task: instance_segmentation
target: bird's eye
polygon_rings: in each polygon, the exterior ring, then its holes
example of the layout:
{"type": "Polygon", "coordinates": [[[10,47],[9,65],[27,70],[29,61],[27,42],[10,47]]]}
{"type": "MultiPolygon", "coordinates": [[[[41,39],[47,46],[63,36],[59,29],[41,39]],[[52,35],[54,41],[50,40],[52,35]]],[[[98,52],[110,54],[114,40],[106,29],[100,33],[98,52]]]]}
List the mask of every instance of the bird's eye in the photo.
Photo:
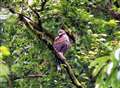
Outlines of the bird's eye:
{"type": "Polygon", "coordinates": [[[59,34],[63,33],[61,32],[63,31],[59,31],[59,34]]]}

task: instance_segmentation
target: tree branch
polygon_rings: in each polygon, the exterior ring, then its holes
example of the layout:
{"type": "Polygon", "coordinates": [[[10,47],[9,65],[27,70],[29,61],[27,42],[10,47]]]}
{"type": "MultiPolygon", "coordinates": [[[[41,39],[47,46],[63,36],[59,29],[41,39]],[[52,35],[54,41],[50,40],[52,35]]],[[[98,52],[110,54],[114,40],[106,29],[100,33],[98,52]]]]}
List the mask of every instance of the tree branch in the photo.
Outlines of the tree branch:
{"type": "Polygon", "coordinates": [[[41,10],[39,11],[43,11],[46,3],[47,3],[47,0],[41,0],[42,4],[41,2],[41,10]]]}
{"type": "MultiPolygon", "coordinates": [[[[58,55],[58,54],[54,49],[52,45],[46,38],[41,38],[43,37],[39,34],[41,33],[36,32],[37,35],[39,39],[45,43],[45,45],[47,45],[49,49],[50,49],[57,59],[62,61],[66,66],[67,67],[65,67],[71,79],[71,80],[75,86],[76,85],[78,88],[82,88],[81,84],[77,79],[74,74],[68,62],[67,62],[65,57],[60,55],[58,55]]],[[[28,26],[29,26],[27,22],[26,24],[26,21],[24,21],[27,27],[28,26]]],[[[45,35],[46,35],[46,34],[45,33],[45,35]]]]}
{"type": "Polygon", "coordinates": [[[62,55],[57,53],[57,52],[55,53],[59,55],[58,56],[57,58],[60,58],[65,65],[64,66],[66,69],[74,85],[75,85],[79,88],[83,88],[81,84],[75,76],[70,65],[69,64],[66,60],[66,58],[62,55]]]}
{"type": "Polygon", "coordinates": [[[42,28],[41,19],[40,21],[40,16],[36,9],[33,9],[31,6],[30,8],[35,14],[37,16],[38,22],[39,27],[42,28]]]}
{"type": "MultiPolygon", "coordinates": [[[[21,20],[19,21],[22,21],[29,29],[33,29],[32,30],[41,41],[44,41],[42,42],[46,44],[45,45],[49,48],[49,50],[53,51],[52,52],[58,60],[60,60],[67,66],[65,67],[71,79],[71,80],[76,87],[79,88],[83,88],[81,84],[75,76],[68,62],[67,62],[65,57],[58,54],[54,49],[52,45],[53,39],[54,39],[52,35],[50,34],[49,36],[49,33],[42,27],[39,29],[39,27],[36,23],[28,19],[28,17],[26,18],[27,17],[21,14],[19,14],[17,13],[19,17],[21,20]],[[46,37],[48,38],[43,38],[46,37]],[[38,32],[38,28],[39,30],[38,32]],[[48,40],[49,39],[51,40],[48,40]]],[[[28,77],[33,77],[33,76],[32,74],[31,76],[28,77]]],[[[34,77],[38,77],[36,76],[34,76],[34,77]]]]}
{"type": "Polygon", "coordinates": [[[9,75],[9,79],[10,77],[9,81],[9,85],[11,85],[11,81],[18,80],[18,79],[31,78],[35,78],[47,76],[44,74],[40,73],[36,73],[28,74],[25,76],[20,76],[22,77],[15,75],[17,74],[13,74],[13,73],[9,75]]]}
{"type": "MultiPolygon", "coordinates": [[[[32,31],[36,32],[38,35],[41,35],[41,32],[43,35],[46,35],[46,37],[48,37],[48,39],[50,39],[52,43],[54,39],[54,36],[46,30],[45,28],[43,28],[41,23],[40,24],[31,20],[30,18],[20,13],[18,13],[13,8],[8,7],[9,11],[12,12],[13,14],[17,14],[18,15],[18,17],[20,19],[20,21],[24,22],[27,27],[31,29],[34,29],[32,31]],[[30,25],[32,25],[33,28],[31,28],[31,26],[30,25]]],[[[39,14],[35,12],[36,14],[39,14]]],[[[40,19],[39,19],[41,21],[40,19]]],[[[45,37],[45,36],[44,37],[45,37]]]]}

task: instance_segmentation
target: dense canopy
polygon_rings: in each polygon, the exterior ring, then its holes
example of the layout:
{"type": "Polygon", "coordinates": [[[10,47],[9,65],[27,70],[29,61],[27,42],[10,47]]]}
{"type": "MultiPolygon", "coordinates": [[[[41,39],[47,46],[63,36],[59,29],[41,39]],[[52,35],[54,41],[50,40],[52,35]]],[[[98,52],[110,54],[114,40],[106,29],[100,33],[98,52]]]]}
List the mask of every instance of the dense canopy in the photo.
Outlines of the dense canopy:
{"type": "Polygon", "coordinates": [[[120,28],[120,0],[0,0],[0,88],[120,88],[120,28]],[[71,47],[65,54],[62,58],[54,49],[52,45],[55,37],[58,35],[58,30],[63,26],[65,30],[72,42],[71,47]],[[58,72],[56,68],[57,60],[62,60],[63,58],[65,59],[61,65],[63,71],[58,72]]]}

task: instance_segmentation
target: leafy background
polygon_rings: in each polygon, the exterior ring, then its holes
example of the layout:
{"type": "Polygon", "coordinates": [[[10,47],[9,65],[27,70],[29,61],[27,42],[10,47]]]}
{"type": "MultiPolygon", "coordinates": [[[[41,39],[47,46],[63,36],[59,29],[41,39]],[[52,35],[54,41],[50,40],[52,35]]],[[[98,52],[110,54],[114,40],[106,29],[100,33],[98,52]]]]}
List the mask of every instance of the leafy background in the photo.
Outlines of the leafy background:
{"type": "MultiPolygon", "coordinates": [[[[45,9],[41,13],[42,23],[45,28],[51,33],[55,36],[57,35],[57,31],[60,27],[61,23],[65,25],[68,31],[70,31],[75,37],[76,41],[65,55],[75,74],[79,81],[80,79],[85,88],[120,88],[120,79],[116,79],[119,73],[119,61],[115,59],[114,52],[115,54],[115,50],[119,48],[120,44],[119,39],[120,41],[120,31],[119,20],[115,19],[107,12],[105,7],[111,0],[53,0],[49,0],[46,4],[45,9]],[[108,69],[111,68],[111,62],[113,65],[110,74],[107,74],[108,69]],[[91,78],[95,76],[95,79],[91,78]],[[102,9],[105,9],[103,12],[102,9]]],[[[0,82],[2,83],[1,88],[8,88],[9,84],[9,77],[12,75],[13,78],[17,76],[16,80],[12,81],[13,88],[76,88],[72,83],[64,67],[62,73],[58,73],[56,70],[56,62],[54,56],[45,44],[41,41],[23,24],[19,21],[16,15],[10,14],[10,17],[6,20],[0,20],[0,41],[1,47],[8,48],[9,50],[4,52],[10,52],[10,55],[4,56],[3,48],[0,48],[0,61],[1,59],[0,68],[0,82]],[[34,73],[43,75],[40,77],[30,78],[26,76],[34,73]]],[[[16,11],[21,12],[20,5],[26,5],[26,7],[32,6],[33,7],[39,8],[41,1],[35,0],[31,4],[24,0],[10,0],[6,1],[1,1],[1,3],[8,3],[16,6],[16,11]]],[[[112,0],[112,10],[119,13],[120,9],[120,2],[116,0],[112,0]]],[[[28,16],[35,20],[38,19],[31,14],[31,10],[25,9],[23,13],[28,16]]],[[[1,8],[0,16],[6,15],[10,12],[5,9],[1,8]]]]}

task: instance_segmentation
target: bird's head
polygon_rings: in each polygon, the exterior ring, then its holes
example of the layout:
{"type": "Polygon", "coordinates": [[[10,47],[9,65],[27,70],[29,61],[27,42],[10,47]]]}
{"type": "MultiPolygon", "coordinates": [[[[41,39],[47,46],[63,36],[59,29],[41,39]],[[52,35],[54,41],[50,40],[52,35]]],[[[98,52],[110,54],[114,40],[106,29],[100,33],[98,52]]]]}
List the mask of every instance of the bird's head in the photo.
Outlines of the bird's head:
{"type": "Polygon", "coordinates": [[[59,36],[60,36],[66,33],[63,29],[59,29],[58,32],[59,36]]]}

